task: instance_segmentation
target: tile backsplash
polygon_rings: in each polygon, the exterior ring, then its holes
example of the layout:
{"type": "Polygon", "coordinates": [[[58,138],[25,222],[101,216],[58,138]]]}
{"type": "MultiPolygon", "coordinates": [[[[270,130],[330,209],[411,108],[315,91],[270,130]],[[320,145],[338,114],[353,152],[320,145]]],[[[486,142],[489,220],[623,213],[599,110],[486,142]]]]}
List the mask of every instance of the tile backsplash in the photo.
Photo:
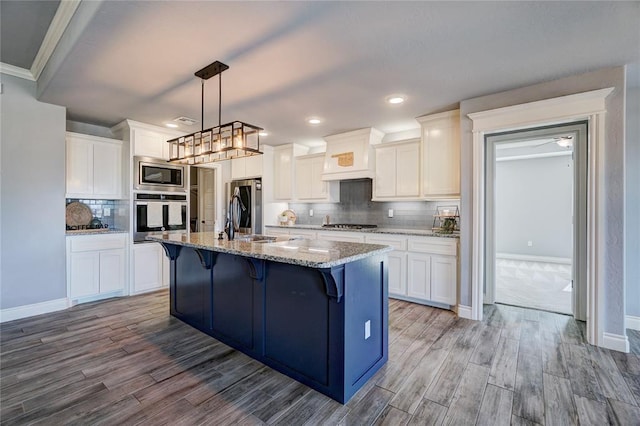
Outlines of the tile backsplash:
{"type": "Polygon", "coordinates": [[[94,218],[98,218],[103,224],[107,224],[110,229],[125,229],[128,225],[128,201],[124,200],[107,200],[85,199],[77,199],[66,199],[66,205],[72,202],[80,202],[85,204],[90,208],[94,218]]]}
{"type": "Polygon", "coordinates": [[[296,212],[297,217],[296,224],[321,225],[325,216],[329,215],[331,223],[345,223],[374,224],[380,227],[403,228],[432,229],[433,219],[437,206],[459,206],[459,200],[433,201],[417,201],[377,202],[371,201],[372,189],[372,179],[356,179],[340,181],[340,203],[290,203],[289,207],[296,212]],[[388,217],[389,209],[393,209],[393,218],[388,217]],[[313,209],[313,216],[309,216],[309,209],[313,209]]]}

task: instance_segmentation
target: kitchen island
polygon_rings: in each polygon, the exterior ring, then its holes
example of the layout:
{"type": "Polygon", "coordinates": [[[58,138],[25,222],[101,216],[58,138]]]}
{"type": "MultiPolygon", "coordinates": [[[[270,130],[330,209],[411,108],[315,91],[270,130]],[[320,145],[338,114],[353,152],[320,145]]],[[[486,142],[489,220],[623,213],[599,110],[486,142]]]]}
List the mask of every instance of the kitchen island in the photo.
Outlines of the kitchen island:
{"type": "Polygon", "coordinates": [[[173,316],[263,363],[309,386],[342,403],[346,403],[388,359],[388,288],[387,254],[392,247],[381,245],[298,239],[281,241],[271,240],[221,240],[212,232],[150,236],[146,239],[162,243],[170,262],[170,311],[173,316]]]}

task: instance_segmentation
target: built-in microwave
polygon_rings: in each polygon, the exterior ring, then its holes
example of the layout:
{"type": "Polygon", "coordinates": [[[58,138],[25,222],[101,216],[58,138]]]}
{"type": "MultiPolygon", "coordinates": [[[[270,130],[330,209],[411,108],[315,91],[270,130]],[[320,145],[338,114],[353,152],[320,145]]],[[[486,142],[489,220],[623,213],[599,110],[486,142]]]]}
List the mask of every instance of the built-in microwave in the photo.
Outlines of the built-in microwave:
{"type": "Polygon", "coordinates": [[[134,159],[134,189],[141,191],[158,191],[181,192],[186,192],[186,166],[178,164],[171,164],[164,161],[149,157],[142,157],[136,156],[134,159]]]}

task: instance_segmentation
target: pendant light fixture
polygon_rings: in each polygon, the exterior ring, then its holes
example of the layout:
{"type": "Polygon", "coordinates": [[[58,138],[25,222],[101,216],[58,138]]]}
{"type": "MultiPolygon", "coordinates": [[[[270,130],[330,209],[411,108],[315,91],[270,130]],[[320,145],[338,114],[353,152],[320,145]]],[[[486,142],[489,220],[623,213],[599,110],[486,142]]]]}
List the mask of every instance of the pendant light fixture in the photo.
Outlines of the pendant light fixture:
{"type": "Polygon", "coordinates": [[[201,79],[201,131],[167,141],[170,145],[170,162],[194,165],[250,156],[255,155],[261,155],[260,149],[259,132],[263,130],[262,128],[239,121],[221,124],[221,99],[222,92],[221,73],[230,67],[218,61],[216,61],[196,72],[195,75],[201,79]],[[204,130],[204,82],[217,74],[219,79],[218,125],[204,130]]]}

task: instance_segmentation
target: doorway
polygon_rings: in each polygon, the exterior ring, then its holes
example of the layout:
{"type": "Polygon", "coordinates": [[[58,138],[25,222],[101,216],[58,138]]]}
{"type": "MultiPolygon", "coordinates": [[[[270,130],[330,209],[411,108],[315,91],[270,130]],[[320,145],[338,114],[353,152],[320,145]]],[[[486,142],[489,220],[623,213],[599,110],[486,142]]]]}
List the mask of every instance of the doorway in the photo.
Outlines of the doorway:
{"type": "Polygon", "coordinates": [[[191,166],[190,171],[190,228],[192,232],[212,232],[216,230],[216,169],[212,168],[191,166]]]}
{"type": "Polygon", "coordinates": [[[486,152],[485,183],[486,198],[485,281],[485,303],[500,303],[572,315],[578,320],[586,320],[586,308],[587,288],[586,284],[587,152],[587,121],[485,135],[486,152]]]}

